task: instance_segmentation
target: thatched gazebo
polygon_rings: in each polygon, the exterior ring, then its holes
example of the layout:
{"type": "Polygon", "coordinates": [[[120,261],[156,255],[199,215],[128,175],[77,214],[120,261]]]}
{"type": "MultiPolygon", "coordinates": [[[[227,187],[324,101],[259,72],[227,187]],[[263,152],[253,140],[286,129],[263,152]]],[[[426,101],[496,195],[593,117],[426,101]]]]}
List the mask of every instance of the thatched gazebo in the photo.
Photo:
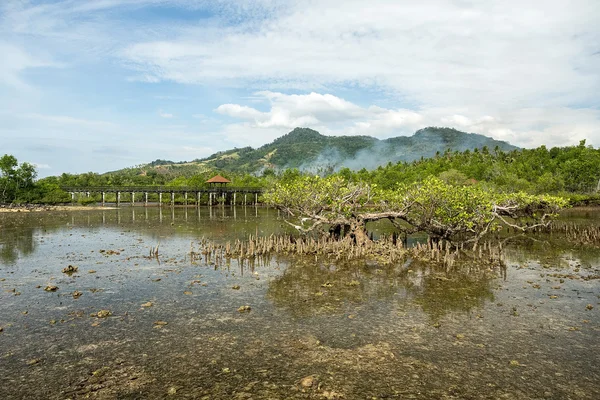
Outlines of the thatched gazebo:
{"type": "Polygon", "coordinates": [[[223,187],[227,184],[231,183],[231,181],[225,178],[220,175],[217,175],[213,177],[206,181],[206,183],[208,183],[210,187],[223,187]]]}

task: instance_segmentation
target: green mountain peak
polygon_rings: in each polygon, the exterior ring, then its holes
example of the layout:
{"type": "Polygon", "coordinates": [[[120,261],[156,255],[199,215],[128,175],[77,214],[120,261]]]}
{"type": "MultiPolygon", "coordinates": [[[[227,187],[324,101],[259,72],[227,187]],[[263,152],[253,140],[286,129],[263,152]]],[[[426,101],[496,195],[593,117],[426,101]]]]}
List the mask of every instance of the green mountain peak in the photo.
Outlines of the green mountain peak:
{"type": "MultiPolygon", "coordinates": [[[[221,151],[205,158],[183,163],[173,163],[177,165],[195,166],[201,170],[214,169],[225,171],[254,173],[262,171],[266,168],[281,169],[287,168],[314,169],[320,168],[337,169],[344,167],[352,169],[373,169],[390,162],[411,161],[434,156],[438,153],[443,153],[449,149],[453,151],[462,151],[486,147],[491,150],[497,147],[505,152],[518,148],[508,143],[474,133],[466,133],[452,128],[440,127],[429,127],[419,130],[412,136],[400,136],[381,140],[368,136],[326,136],[313,129],[298,127],[271,142],[256,149],[249,147],[221,151]]],[[[164,161],[162,161],[158,164],[164,167],[164,161]]]]}

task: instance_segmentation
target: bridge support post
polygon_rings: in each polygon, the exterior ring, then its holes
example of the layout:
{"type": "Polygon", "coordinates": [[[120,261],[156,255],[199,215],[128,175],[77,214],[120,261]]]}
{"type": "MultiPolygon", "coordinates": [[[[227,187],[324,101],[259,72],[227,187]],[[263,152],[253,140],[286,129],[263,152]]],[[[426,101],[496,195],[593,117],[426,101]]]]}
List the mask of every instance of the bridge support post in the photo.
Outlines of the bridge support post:
{"type": "Polygon", "coordinates": [[[237,193],[235,191],[233,194],[233,201],[232,205],[234,205],[235,207],[236,203],[236,197],[237,193]]]}
{"type": "Polygon", "coordinates": [[[255,207],[258,203],[258,193],[255,193],[255,207]]]}
{"type": "Polygon", "coordinates": [[[120,205],[121,192],[119,191],[117,191],[117,207],[121,206],[120,205]]]}
{"type": "Polygon", "coordinates": [[[148,205],[148,192],[145,192],[145,207],[149,206],[148,205]]]}
{"type": "Polygon", "coordinates": [[[187,206],[187,202],[188,194],[187,192],[184,192],[184,202],[185,206],[187,206]]]}
{"type": "Polygon", "coordinates": [[[71,192],[71,200],[74,205],[75,202],[75,192],[71,192]]]}
{"type": "Polygon", "coordinates": [[[171,204],[172,208],[174,206],[174,202],[175,194],[174,192],[171,192],[171,204]]]}
{"type": "Polygon", "coordinates": [[[196,195],[196,205],[199,206],[200,204],[200,192],[197,192],[196,195]]]}
{"type": "Polygon", "coordinates": [[[162,207],[162,192],[159,192],[159,207],[162,207]]]}
{"type": "Polygon", "coordinates": [[[105,204],[105,192],[102,192],[101,197],[102,195],[102,205],[104,208],[105,204]]]}
{"type": "Polygon", "coordinates": [[[247,193],[244,193],[244,205],[247,205],[247,193]]]}
{"type": "Polygon", "coordinates": [[[134,206],[135,200],[135,192],[131,192],[131,205],[134,206]]]}

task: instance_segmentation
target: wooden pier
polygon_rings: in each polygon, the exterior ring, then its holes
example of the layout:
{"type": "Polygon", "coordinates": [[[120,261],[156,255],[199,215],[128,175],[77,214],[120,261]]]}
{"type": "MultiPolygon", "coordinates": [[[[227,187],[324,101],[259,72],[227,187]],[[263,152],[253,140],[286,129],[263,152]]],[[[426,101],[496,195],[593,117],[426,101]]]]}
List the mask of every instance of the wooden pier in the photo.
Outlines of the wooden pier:
{"type": "Polygon", "coordinates": [[[94,195],[101,195],[100,201],[104,207],[107,201],[107,194],[113,194],[115,199],[114,203],[119,206],[123,203],[122,198],[124,194],[129,196],[127,203],[134,205],[142,203],[146,206],[150,205],[149,196],[151,193],[155,198],[153,202],[157,202],[160,206],[164,205],[163,200],[163,194],[169,196],[167,205],[175,206],[176,201],[176,197],[179,197],[178,202],[185,205],[194,204],[197,206],[202,205],[231,204],[229,205],[242,204],[244,205],[251,204],[257,205],[259,201],[259,196],[264,190],[263,188],[249,187],[189,187],[145,186],[103,186],[101,187],[62,187],[62,190],[70,193],[72,202],[77,202],[81,198],[90,198],[94,195]],[[140,201],[136,202],[136,194],[141,194],[140,201]]]}

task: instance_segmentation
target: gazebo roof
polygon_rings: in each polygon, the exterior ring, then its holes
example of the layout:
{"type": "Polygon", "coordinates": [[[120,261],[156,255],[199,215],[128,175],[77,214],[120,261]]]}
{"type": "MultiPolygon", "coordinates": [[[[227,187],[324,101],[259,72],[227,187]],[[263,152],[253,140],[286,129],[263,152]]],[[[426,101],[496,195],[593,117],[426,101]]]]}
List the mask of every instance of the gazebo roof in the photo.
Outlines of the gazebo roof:
{"type": "Polygon", "coordinates": [[[213,177],[206,181],[206,183],[231,183],[231,181],[225,178],[220,175],[217,175],[213,177]]]}

